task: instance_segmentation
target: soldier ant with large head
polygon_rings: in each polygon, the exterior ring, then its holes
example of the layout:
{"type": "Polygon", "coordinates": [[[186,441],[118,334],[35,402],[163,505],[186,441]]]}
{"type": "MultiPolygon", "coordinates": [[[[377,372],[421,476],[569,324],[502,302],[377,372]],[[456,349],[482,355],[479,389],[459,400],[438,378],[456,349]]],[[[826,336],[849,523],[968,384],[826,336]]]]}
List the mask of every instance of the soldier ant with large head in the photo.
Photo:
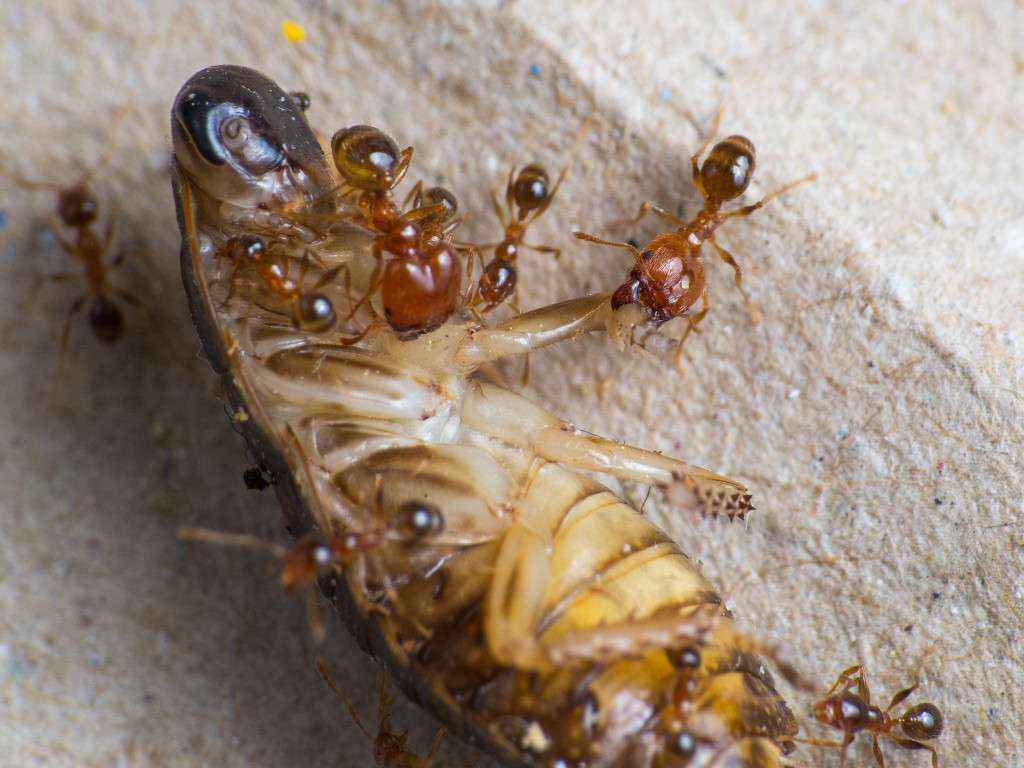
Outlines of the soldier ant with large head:
{"type": "Polygon", "coordinates": [[[723,205],[746,192],[755,170],[755,147],[749,139],[738,135],[730,136],[714,145],[702,164],[699,159],[716,131],[721,114],[719,110],[707,138],[690,159],[693,182],[703,201],[702,207],[690,222],[684,221],[652,201],[644,202],[630,223],[637,223],[651,212],[676,228],[658,235],[641,249],[624,242],[609,241],[583,232],[573,232],[578,239],[627,250],[633,255],[634,263],[627,280],[614,293],[611,300],[613,310],[635,302],[647,311],[650,321],[658,326],[676,317],[686,317],[689,322],[678,349],[709,311],[709,304],[705,271],[701,258],[701,247],[709,243],[720,258],[734,270],[734,284],[741,290],[742,271],[732,254],[717,243],[715,237],[716,230],[728,219],[747,216],[782,194],[815,178],[813,173],[783,186],[754,203],[729,211],[722,211],[723,205]],[[702,308],[695,314],[690,313],[699,300],[702,308]]]}

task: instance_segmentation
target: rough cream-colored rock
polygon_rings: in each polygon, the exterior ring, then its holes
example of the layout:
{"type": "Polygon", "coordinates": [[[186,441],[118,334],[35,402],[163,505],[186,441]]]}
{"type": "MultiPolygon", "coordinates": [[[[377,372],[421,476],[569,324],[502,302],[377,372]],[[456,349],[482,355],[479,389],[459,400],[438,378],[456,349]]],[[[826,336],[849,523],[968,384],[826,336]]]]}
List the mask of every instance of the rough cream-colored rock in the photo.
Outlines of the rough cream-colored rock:
{"type": "MultiPolygon", "coordinates": [[[[646,508],[665,522],[726,592],[745,626],[773,641],[823,686],[848,663],[865,662],[880,700],[921,671],[922,695],[942,706],[949,724],[938,744],[945,765],[1011,766],[1024,764],[1024,468],[1024,16],[1015,2],[838,5],[668,2],[390,5],[374,2],[91,3],[5,3],[1,11],[2,167],[32,178],[67,182],[107,146],[112,110],[129,106],[94,187],[120,209],[118,247],[144,246],[149,259],[132,258],[118,280],[145,301],[153,317],[128,308],[125,338],[102,347],[79,320],[61,368],[54,341],[76,288],[37,280],[68,265],[46,228],[53,200],[4,183],[0,195],[0,350],[0,510],[0,762],[4,765],[367,765],[371,749],[314,674],[303,608],[278,590],[261,555],[180,544],[174,531],[186,523],[284,538],[273,497],[245,491],[238,477],[249,461],[227,425],[184,307],[168,175],[167,111],[178,86],[200,66],[228,61],[252,65],[313,96],[312,122],[326,132],[357,121],[377,124],[417,148],[413,175],[452,185],[472,215],[466,234],[491,240],[495,230],[486,197],[512,164],[536,158],[558,168],[585,116],[596,118],[559,199],[531,238],[565,248],[561,262],[524,255],[522,303],[528,307],[616,285],[628,266],[617,252],[573,243],[571,227],[600,231],[649,197],[691,213],[696,205],[686,160],[697,139],[682,109],[707,117],[724,101],[723,131],[748,134],[760,149],[754,196],[813,169],[820,179],[722,232],[765,319],[752,325],[723,264],[708,262],[714,306],[677,373],[670,352],[620,354],[598,337],[533,356],[532,391],[586,428],[673,453],[749,481],[760,510],[746,526],[680,519],[654,495],[646,508]],[[285,18],[302,23],[308,38],[291,45],[279,31],[285,18]],[[778,565],[833,556],[835,566],[806,565],[745,579],[778,565]]],[[[366,719],[373,721],[376,672],[334,621],[325,656],[366,719]]],[[[435,723],[402,702],[395,717],[425,747],[435,723]]],[[[445,744],[436,765],[489,764],[467,747],[445,744]]],[[[928,756],[887,748],[889,765],[925,766],[928,756]]],[[[801,751],[803,763],[835,765],[835,755],[801,751]]],[[[870,751],[860,743],[849,764],[870,765],[870,751]]],[[[809,698],[790,692],[793,705],[805,714],[809,698]]],[[[621,236],[653,234],[653,220],[621,236]]]]}

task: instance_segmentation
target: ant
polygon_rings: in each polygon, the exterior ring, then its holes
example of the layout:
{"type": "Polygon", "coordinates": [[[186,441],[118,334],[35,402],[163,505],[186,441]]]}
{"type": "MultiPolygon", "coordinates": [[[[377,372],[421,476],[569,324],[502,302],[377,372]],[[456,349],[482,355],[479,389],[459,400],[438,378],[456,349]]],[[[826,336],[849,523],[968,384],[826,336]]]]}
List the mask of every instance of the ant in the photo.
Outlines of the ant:
{"type": "Polygon", "coordinates": [[[714,145],[702,163],[698,162],[717,130],[722,111],[718,111],[705,141],[690,158],[692,180],[704,203],[700,210],[689,223],[673,215],[653,201],[644,201],[635,217],[626,222],[636,224],[651,212],[677,229],[657,235],[641,249],[628,243],[610,241],[579,231],[573,233],[576,238],[629,251],[635,260],[626,282],[611,295],[612,308],[616,310],[627,304],[636,303],[648,311],[650,322],[660,325],[676,317],[685,316],[689,322],[677,349],[676,362],[678,366],[683,343],[710,310],[706,278],[700,250],[704,244],[710,244],[720,259],[734,269],[734,282],[750,308],[750,302],[741,285],[742,271],[732,254],[715,241],[715,232],[727,219],[747,216],[782,194],[817,177],[813,173],[785,185],[752,204],[727,212],[721,210],[724,204],[737,198],[747,190],[755,169],[755,148],[750,140],[740,135],[732,135],[714,145]],[[702,309],[694,315],[689,313],[699,299],[702,309]]]}
{"type": "Polygon", "coordinates": [[[846,765],[846,750],[860,731],[871,734],[873,755],[879,768],[885,765],[878,742],[879,737],[885,737],[907,750],[928,750],[931,754],[932,768],[938,768],[938,755],[935,747],[922,742],[936,738],[942,733],[944,725],[941,711],[932,703],[921,703],[911,707],[896,718],[889,713],[919,687],[919,683],[895,693],[885,711],[873,705],[863,665],[854,665],[843,671],[821,700],[813,704],[813,717],[820,722],[843,732],[842,742],[819,739],[797,739],[803,743],[841,749],[840,768],[846,765]],[[893,734],[895,728],[902,730],[906,737],[893,734]],[[858,692],[851,692],[855,686],[858,692]]]}
{"type": "MultiPolygon", "coordinates": [[[[553,254],[556,259],[560,257],[560,249],[545,245],[530,245],[523,241],[527,228],[549,208],[568,170],[568,165],[563,169],[552,187],[546,170],[542,165],[533,162],[523,167],[517,174],[515,168],[510,169],[503,208],[495,192],[491,191],[491,202],[496,215],[504,230],[504,238],[501,242],[473,246],[473,250],[494,247],[494,257],[487,265],[482,265],[483,271],[476,288],[475,302],[485,302],[484,313],[492,310],[514,293],[518,278],[515,262],[520,249],[526,249],[553,254]]],[[[518,309],[513,303],[513,307],[518,313],[518,309]]]]}
{"type": "Polygon", "coordinates": [[[428,768],[445,734],[443,726],[437,730],[431,747],[426,756],[421,757],[407,750],[408,730],[398,733],[392,730],[390,709],[393,701],[387,691],[387,676],[382,668],[380,676],[380,692],[377,733],[376,738],[371,734],[362,722],[354,706],[332,680],[323,661],[318,657],[315,662],[316,669],[323,681],[346,708],[358,728],[374,745],[374,761],[377,768],[428,768]]]}
{"type": "Polygon", "coordinates": [[[457,203],[449,191],[438,188],[421,194],[419,184],[410,196],[416,198],[417,206],[403,213],[390,193],[404,178],[413,154],[411,146],[399,152],[397,143],[379,129],[370,126],[358,125],[337,131],[331,142],[333,160],[343,180],[341,197],[353,199],[361,224],[375,234],[372,251],[377,262],[366,294],[354,307],[353,314],[380,285],[385,320],[402,338],[411,338],[439,327],[459,306],[462,268],[450,239],[457,203]],[[381,270],[385,252],[392,256],[383,265],[383,276],[381,270]]]}
{"type": "MultiPolygon", "coordinates": [[[[99,214],[99,201],[88,185],[92,176],[107,164],[113,151],[108,149],[92,170],[84,173],[78,181],[67,187],[54,183],[29,180],[12,173],[13,182],[24,189],[49,191],[56,194],[55,211],[60,224],[72,232],[72,239],[65,239],[55,227],[53,231],[55,239],[67,255],[82,265],[82,272],[59,272],[48,276],[55,282],[85,281],[85,292],[72,303],[64,321],[60,338],[61,355],[67,350],[72,321],[88,304],[87,317],[94,336],[101,342],[111,343],[119,339],[123,332],[124,322],[121,310],[113,300],[114,296],[135,307],[143,308],[142,301],[128,291],[113,285],[109,280],[110,273],[122,265],[128,253],[124,250],[106,264],[103,260],[113,242],[117,217],[114,212],[109,213],[102,235],[94,230],[99,214]]],[[[116,124],[123,112],[118,111],[113,118],[116,124]]]]}
{"type": "Polygon", "coordinates": [[[228,239],[221,254],[235,265],[230,280],[230,287],[224,303],[229,301],[234,292],[238,270],[244,267],[252,268],[260,278],[265,289],[276,298],[290,305],[293,325],[298,329],[319,333],[325,332],[335,325],[337,318],[333,302],[318,290],[333,281],[343,267],[336,267],[323,273],[310,292],[303,291],[301,287],[308,269],[308,256],[302,260],[297,278],[291,275],[294,260],[286,255],[272,255],[270,249],[262,238],[250,235],[243,235],[228,239]]]}

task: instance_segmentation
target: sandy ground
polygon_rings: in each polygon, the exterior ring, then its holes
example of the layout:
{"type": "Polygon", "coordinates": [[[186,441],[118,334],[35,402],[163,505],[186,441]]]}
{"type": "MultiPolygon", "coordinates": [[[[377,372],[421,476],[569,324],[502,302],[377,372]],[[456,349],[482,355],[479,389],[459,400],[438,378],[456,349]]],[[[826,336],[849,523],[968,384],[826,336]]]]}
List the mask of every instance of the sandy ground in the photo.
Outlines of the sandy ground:
{"type": "MultiPolygon", "coordinates": [[[[532,390],[539,399],[594,431],[674,453],[749,481],[760,510],[744,527],[681,519],[653,496],[648,506],[704,564],[748,628],[774,640],[823,686],[848,663],[868,664],[879,699],[921,674],[922,694],[946,710],[943,765],[1024,765],[1024,578],[1024,187],[1024,14],[1017,2],[704,4],[695,2],[440,4],[248,2],[137,4],[51,0],[0,9],[0,110],[5,128],[0,199],[0,487],[0,765],[366,766],[371,747],[316,677],[303,606],[281,593],[260,554],[181,544],[174,532],[188,523],[285,539],[273,497],[244,489],[245,447],[231,431],[187,315],[177,273],[177,237],[168,178],[167,110],[179,85],[201,65],[247,63],[313,96],[312,122],[327,132],[356,122],[373,122],[417,149],[412,175],[452,185],[471,214],[467,237],[494,239],[487,195],[514,163],[536,158],[558,168],[584,118],[595,118],[560,198],[532,238],[564,247],[563,261],[523,257],[525,307],[616,286],[627,266],[616,252],[574,245],[568,232],[576,225],[600,232],[649,197],[688,214],[696,207],[686,159],[698,138],[681,111],[708,117],[724,101],[724,131],[748,134],[759,147],[759,176],[748,198],[813,169],[820,179],[724,231],[720,241],[738,256],[763,321],[753,325],[723,264],[708,262],[714,306],[678,373],[667,349],[621,354],[597,337],[534,356],[532,390]],[[51,234],[52,193],[22,191],[9,174],[67,185],[109,148],[112,159],[92,180],[106,211],[118,210],[114,252],[131,252],[117,281],[143,301],[146,311],[127,308],[124,338],[102,346],[78,317],[63,361],[55,342],[78,287],[41,279],[70,265],[51,234]],[[288,18],[303,25],[305,40],[288,43],[279,26],[288,18]],[[836,564],[771,568],[831,556],[836,564]],[[127,111],[112,133],[112,113],[127,111]]],[[[376,703],[374,667],[333,622],[324,653],[340,684],[371,721],[376,703]]],[[[437,724],[403,700],[395,717],[425,747],[437,724]]],[[[446,740],[436,766],[491,765],[471,749],[446,740]]],[[[885,747],[889,766],[925,766],[928,757],[885,747]]],[[[805,764],[835,766],[835,754],[803,752],[805,764]]],[[[864,744],[851,751],[851,767],[871,764],[864,744]]],[[[651,236],[653,220],[619,235],[651,236]]],[[[808,697],[793,693],[794,707],[806,714],[808,697]]]]}

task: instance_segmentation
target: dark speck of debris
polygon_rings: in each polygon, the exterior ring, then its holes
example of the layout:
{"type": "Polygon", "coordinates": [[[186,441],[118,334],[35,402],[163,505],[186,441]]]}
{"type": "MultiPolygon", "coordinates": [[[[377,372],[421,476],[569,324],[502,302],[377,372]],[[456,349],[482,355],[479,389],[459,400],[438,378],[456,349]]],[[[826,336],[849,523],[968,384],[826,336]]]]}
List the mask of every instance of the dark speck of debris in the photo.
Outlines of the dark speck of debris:
{"type": "Polygon", "coordinates": [[[243,473],[243,481],[247,489],[252,490],[262,491],[269,487],[272,483],[272,479],[264,468],[260,467],[252,467],[247,469],[243,473]]]}
{"type": "Polygon", "coordinates": [[[530,74],[536,77],[539,77],[541,73],[541,69],[539,65],[535,64],[531,64],[529,67],[530,74]]]}
{"type": "Polygon", "coordinates": [[[941,498],[935,498],[933,503],[937,506],[941,506],[943,502],[941,498]]]}
{"type": "Polygon", "coordinates": [[[931,596],[932,601],[936,601],[937,600],[941,597],[941,593],[937,592],[933,592],[932,591],[931,596]]]}
{"type": "Polygon", "coordinates": [[[867,363],[867,367],[870,369],[875,367],[875,365],[873,361],[868,361],[867,363]]]}
{"type": "Polygon", "coordinates": [[[714,61],[711,57],[704,53],[700,53],[700,60],[713,71],[718,78],[725,78],[727,74],[726,70],[714,61]]]}
{"type": "Polygon", "coordinates": [[[996,719],[998,715],[998,711],[995,707],[991,707],[986,710],[986,714],[992,719],[996,719]]]}
{"type": "Polygon", "coordinates": [[[903,630],[908,633],[912,631],[913,629],[913,624],[909,624],[905,626],[904,625],[903,630]]]}

